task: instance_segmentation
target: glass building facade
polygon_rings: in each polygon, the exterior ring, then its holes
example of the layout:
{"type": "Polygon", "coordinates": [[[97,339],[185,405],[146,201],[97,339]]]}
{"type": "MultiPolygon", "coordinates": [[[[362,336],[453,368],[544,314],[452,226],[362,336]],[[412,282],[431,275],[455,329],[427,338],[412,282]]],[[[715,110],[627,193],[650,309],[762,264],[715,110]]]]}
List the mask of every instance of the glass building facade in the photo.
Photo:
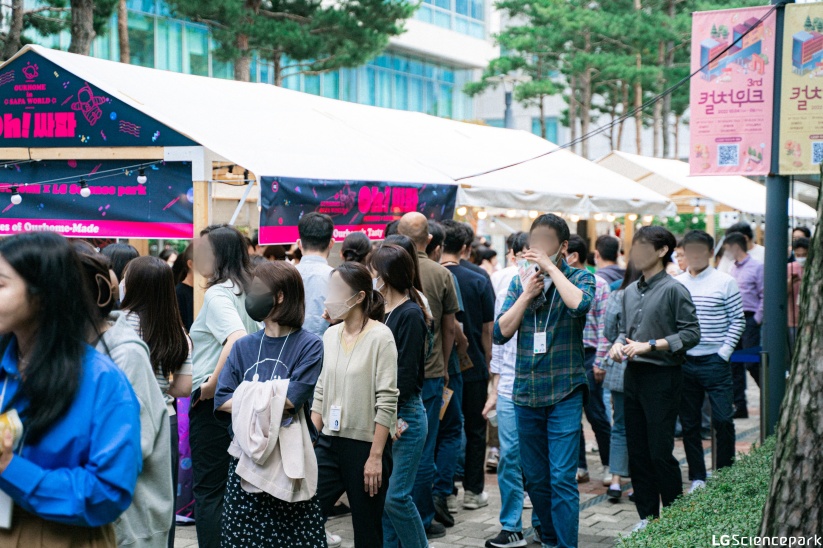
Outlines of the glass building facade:
{"type": "MultiPolygon", "coordinates": [[[[388,50],[363,66],[343,69],[320,75],[306,75],[284,69],[283,87],[336,99],[376,106],[421,112],[456,119],[471,119],[473,115],[472,100],[461,91],[472,76],[472,72],[412,55],[388,50]]],[[[128,0],[128,20],[131,63],[146,67],[211,77],[231,79],[234,73],[232,63],[222,62],[212,53],[216,45],[206,26],[171,17],[168,8],[162,0],[128,0]]],[[[447,27],[461,32],[469,28],[459,21],[471,19],[473,14],[480,16],[475,22],[481,30],[475,30],[481,37],[486,34],[483,19],[483,0],[447,0],[452,20],[447,27]]],[[[94,40],[91,55],[111,60],[119,60],[116,17],[113,16],[108,32],[94,40]]],[[[272,64],[254,58],[251,65],[251,81],[274,84],[272,64]]],[[[52,48],[67,49],[70,41],[69,33],[46,37],[29,35],[33,41],[52,48]]],[[[431,9],[445,10],[432,4],[431,9]]],[[[444,0],[432,0],[442,5],[444,0]]]]}

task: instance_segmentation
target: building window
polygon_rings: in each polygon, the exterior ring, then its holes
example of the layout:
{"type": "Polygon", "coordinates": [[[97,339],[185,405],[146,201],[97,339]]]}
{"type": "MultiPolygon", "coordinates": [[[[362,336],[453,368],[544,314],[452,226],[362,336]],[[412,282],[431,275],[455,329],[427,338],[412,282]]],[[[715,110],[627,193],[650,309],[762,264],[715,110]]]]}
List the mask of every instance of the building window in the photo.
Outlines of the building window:
{"type": "Polygon", "coordinates": [[[504,119],[486,119],[485,121],[486,125],[497,128],[503,128],[505,127],[505,123],[504,119]]]}
{"type": "Polygon", "coordinates": [[[486,39],[485,12],[485,5],[483,0],[424,0],[415,14],[416,19],[471,36],[481,39],[486,39]]]}
{"type": "Polygon", "coordinates": [[[152,68],[155,68],[155,31],[154,18],[131,12],[128,17],[130,60],[131,64],[152,68]]]}
{"type": "MultiPolygon", "coordinates": [[[[545,117],[546,129],[546,139],[553,143],[557,143],[558,139],[558,121],[557,117],[545,117]]],[[[541,136],[540,118],[536,117],[532,119],[532,133],[536,135],[541,136]]]]}

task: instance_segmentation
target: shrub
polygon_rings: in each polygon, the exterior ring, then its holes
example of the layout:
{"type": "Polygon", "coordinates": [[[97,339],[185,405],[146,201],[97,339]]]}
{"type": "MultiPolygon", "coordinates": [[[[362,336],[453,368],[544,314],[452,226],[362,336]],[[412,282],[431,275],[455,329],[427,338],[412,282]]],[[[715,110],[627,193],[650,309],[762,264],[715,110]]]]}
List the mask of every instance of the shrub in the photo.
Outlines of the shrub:
{"type": "Polygon", "coordinates": [[[659,519],[653,521],[643,530],[621,539],[618,546],[625,548],[653,547],[658,548],[670,547],[674,548],[712,546],[713,536],[719,541],[720,535],[758,536],[764,506],[768,495],[775,441],[771,436],[762,446],[754,448],[748,455],[740,454],[733,466],[717,471],[704,488],[679,498],[671,507],[664,509],[659,519]]]}

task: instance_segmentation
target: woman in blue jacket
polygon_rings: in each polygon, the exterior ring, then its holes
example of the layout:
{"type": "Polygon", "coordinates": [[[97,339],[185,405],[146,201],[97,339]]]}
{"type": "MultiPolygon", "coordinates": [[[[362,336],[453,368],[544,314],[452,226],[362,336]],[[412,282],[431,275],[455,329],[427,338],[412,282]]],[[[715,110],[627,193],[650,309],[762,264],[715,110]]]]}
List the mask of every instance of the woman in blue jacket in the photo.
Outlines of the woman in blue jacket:
{"type": "MultiPolygon", "coordinates": [[[[141,465],[139,404],[126,377],[110,360],[85,344],[92,326],[91,301],[76,253],[63,237],[50,233],[29,233],[0,240],[0,335],[0,413],[15,409],[23,423],[23,436],[16,441],[0,421],[0,497],[11,497],[0,503],[0,509],[11,506],[11,528],[0,529],[0,545],[7,547],[116,547],[112,522],[129,507],[141,465]]],[[[0,524],[9,519],[8,512],[1,513],[0,524]]],[[[99,284],[111,283],[101,277],[99,284]]]]}

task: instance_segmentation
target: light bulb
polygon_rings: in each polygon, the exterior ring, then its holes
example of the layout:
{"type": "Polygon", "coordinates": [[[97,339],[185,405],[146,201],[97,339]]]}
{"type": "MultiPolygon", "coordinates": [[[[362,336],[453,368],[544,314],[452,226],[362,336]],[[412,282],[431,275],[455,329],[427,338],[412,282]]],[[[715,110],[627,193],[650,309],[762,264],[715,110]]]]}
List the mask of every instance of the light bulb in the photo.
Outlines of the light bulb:
{"type": "Polygon", "coordinates": [[[485,210],[481,210],[477,212],[477,218],[480,220],[484,220],[486,219],[488,214],[487,213],[485,210]]]}
{"type": "Polygon", "coordinates": [[[676,223],[680,223],[681,221],[681,217],[678,215],[677,214],[674,218],[674,222],[676,223]]]}
{"type": "Polygon", "coordinates": [[[513,218],[517,216],[517,211],[513,209],[511,209],[506,212],[506,216],[509,218],[513,218]]]}
{"type": "Polygon", "coordinates": [[[694,214],[697,215],[699,215],[701,211],[699,204],[698,206],[695,206],[694,210],[694,214]]]}
{"type": "Polygon", "coordinates": [[[595,221],[602,221],[603,219],[603,214],[601,213],[595,213],[593,217],[595,221]]]}
{"type": "Polygon", "coordinates": [[[11,203],[15,205],[19,205],[22,201],[22,196],[19,194],[17,186],[12,186],[11,190],[12,194],[11,199],[11,203]]]}
{"type": "Polygon", "coordinates": [[[610,215],[607,215],[607,221],[611,223],[615,221],[616,220],[616,216],[612,214],[608,214],[610,215]]]}
{"type": "Polygon", "coordinates": [[[457,211],[458,216],[464,217],[467,213],[467,208],[463,206],[462,206],[458,208],[457,211]]]}
{"type": "Polygon", "coordinates": [[[144,185],[147,181],[147,175],[146,177],[144,168],[140,168],[138,172],[137,180],[138,184],[144,185]]]}
{"type": "Polygon", "coordinates": [[[654,218],[653,216],[649,215],[643,217],[643,222],[647,224],[649,224],[653,222],[654,218]]]}
{"type": "Polygon", "coordinates": [[[80,181],[80,188],[81,186],[80,195],[84,198],[88,198],[91,194],[91,192],[86,181],[82,179],[80,181]]]}
{"type": "Polygon", "coordinates": [[[633,213],[628,215],[628,219],[633,222],[637,220],[638,219],[638,215],[633,213]]]}
{"type": "Polygon", "coordinates": [[[538,218],[539,212],[535,210],[531,210],[529,213],[529,218],[534,219],[538,218]]]}
{"type": "Polygon", "coordinates": [[[692,219],[692,224],[698,224],[700,222],[699,217],[695,216],[692,219]]]}
{"type": "Polygon", "coordinates": [[[574,223],[578,223],[580,219],[580,216],[578,215],[571,215],[570,218],[571,222],[574,223]]]}

